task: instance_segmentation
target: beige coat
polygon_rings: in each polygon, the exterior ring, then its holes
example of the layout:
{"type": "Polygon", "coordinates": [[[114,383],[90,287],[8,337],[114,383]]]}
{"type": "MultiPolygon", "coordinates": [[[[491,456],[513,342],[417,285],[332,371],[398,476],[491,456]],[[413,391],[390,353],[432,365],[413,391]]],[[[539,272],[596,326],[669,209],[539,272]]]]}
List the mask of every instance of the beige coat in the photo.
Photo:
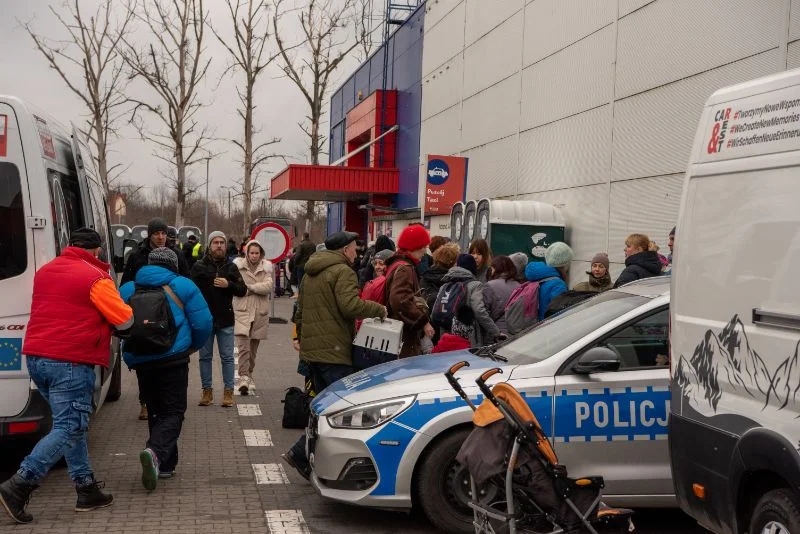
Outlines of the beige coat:
{"type": "Polygon", "coordinates": [[[255,270],[251,270],[245,258],[240,257],[233,260],[247,287],[246,297],[233,297],[233,307],[235,318],[234,335],[248,336],[252,339],[266,339],[269,322],[270,300],[274,282],[273,265],[269,260],[262,260],[255,270]]]}

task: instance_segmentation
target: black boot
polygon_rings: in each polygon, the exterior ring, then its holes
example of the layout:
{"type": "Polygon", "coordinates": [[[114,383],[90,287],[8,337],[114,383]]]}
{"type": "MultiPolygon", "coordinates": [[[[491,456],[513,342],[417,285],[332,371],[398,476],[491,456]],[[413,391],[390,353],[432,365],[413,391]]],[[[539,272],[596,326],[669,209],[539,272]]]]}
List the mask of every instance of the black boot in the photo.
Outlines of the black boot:
{"type": "Polygon", "coordinates": [[[85,512],[111,505],[113,501],[113,496],[99,491],[105,487],[105,483],[101,481],[93,481],[84,485],[76,485],[77,499],[75,510],[79,512],[85,512]]]}
{"type": "Polygon", "coordinates": [[[31,494],[39,485],[25,480],[17,474],[0,484],[0,503],[10,516],[18,523],[30,523],[34,517],[26,512],[25,508],[28,503],[31,494]]]}

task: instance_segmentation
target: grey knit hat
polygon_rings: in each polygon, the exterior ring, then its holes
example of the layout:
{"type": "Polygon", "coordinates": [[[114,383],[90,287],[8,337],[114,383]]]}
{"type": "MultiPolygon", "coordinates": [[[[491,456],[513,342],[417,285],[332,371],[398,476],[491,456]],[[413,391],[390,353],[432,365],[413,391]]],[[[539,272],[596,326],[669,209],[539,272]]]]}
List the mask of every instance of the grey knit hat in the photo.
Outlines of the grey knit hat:
{"type": "Polygon", "coordinates": [[[223,231],[214,231],[209,234],[207,241],[207,246],[211,247],[210,246],[211,241],[217,237],[221,237],[223,240],[227,242],[227,239],[223,231]]]}
{"type": "Polygon", "coordinates": [[[373,260],[380,260],[384,262],[394,255],[394,251],[387,249],[379,251],[375,254],[373,260]]]}
{"type": "Polygon", "coordinates": [[[178,258],[176,253],[172,249],[165,247],[160,247],[152,250],[148,256],[148,265],[156,265],[164,267],[174,272],[178,273],[178,258]]]}
{"type": "Polygon", "coordinates": [[[574,256],[572,249],[565,243],[560,242],[555,242],[546,249],[545,256],[546,264],[551,267],[562,267],[570,264],[574,256]]]}
{"type": "Polygon", "coordinates": [[[529,261],[528,255],[523,252],[517,252],[509,255],[509,257],[516,267],[518,279],[525,279],[525,269],[529,261]]]}

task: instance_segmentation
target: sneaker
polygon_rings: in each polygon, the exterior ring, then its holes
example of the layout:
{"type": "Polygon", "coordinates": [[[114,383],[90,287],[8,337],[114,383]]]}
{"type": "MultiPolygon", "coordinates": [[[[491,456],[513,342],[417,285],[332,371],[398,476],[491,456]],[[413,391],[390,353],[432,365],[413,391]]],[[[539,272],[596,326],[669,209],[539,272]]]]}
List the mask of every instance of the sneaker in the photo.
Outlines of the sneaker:
{"type": "Polygon", "coordinates": [[[31,494],[39,485],[25,480],[17,474],[14,475],[0,485],[0,504],[14,521],[21,524],[29,523],[33,520],[33,516],[24,510],[29,501],[31,494]]]}
{"type": "Polygon", "coordinates": [[[159,470],[158,478],[161,479],[170,479],[174,477],[175,475],[175,469],[168,471],[163,471],[159,470]]]}
{"type": "Polygon", "coordinates": [[[240,377],[238,391],[239,391],[241,395],[246,396],[249,394],[249,377],[245,376],[244,377],[240,377]]]}
{"type": "Polygon", "coordinates": [[[101,481],[94,481],[80,486],[76,485],[77,499],[75,511],[80,512],[86,512],[111,505],[114,501],[112,494],[106,494],[99,490],[105,488],[105,483],[101,481]]]}
{"type": "Polygon", "coordinates": [[[149,491],[153,491],[156,487],[159,473],[158,468],[158,462],[156,454],[150,448],[146,448],[140,453],[139,457],[142,468],[142,477],[141,479],[144,487],[149,491]]]}
{"type": "Polygon", "coordinates": [[[138,419],[141,420],[148,420],[148,412],[146,404],[141,404],[140,415],[139,413],[138,419]]]}
{"type": "Polygon", "coordinates": [[[202,391],[202,397],[197,406],[210,406],[213,401],[213,388],[204,388],[202,391]]]}
{"type": "Polygon", "coordinates": [[[311,468],[308,462],[301,462],[296,460],[293,453],[289,450],[288,452],[281,454],[281,458],[290,466],[296,470],[305,480],[310,480],[311,468]]]}

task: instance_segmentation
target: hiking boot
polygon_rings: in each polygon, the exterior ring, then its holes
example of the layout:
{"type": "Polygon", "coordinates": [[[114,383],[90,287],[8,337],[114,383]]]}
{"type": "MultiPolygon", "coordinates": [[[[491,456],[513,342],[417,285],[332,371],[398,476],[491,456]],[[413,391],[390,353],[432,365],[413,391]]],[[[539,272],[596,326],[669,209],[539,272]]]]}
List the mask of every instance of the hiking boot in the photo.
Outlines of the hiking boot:
{"type": "Polygon", "coordinates": [[[159,471],[158,470],[158,460],[156,454],[150,448],[146,448],[140,453],[139,457],[142,468],[142,477],[141,479],[144,487],[149,491],[153,491],[157,485],[159,471]]]}
{"type": "Polygon", "coordinates": [[[113,502],[113,496],[99,491],[105,487],[105,483],[101,481],[93,481],[81,486],[76,485],[77,501],[75,508],[76,512],[86,512],[111,505],[113,502]]]}
{"type": "Polygon", "coordinates": [[[213,398],[213,388],[204,388],[202,391],[202,397],[197,406],[208,406],[212,404],[213,398]]]}
{"type": "Polygon", "coordinates": [[[146,404],[141,404],[140,415],[139,413],[138,419],[141,420],[148,420],[148,412],[146,404]]]}
{"type": "Polygon", "coordinates": [[[12,519],[18,523],[30,523],[34,517],[26,512],[25,508],[28,503],[31,494],[39,485],[25,480],[17,474],[14,475],[0,485],[0,503],[12,519]]]}
{"type": "Polygon", "coordinates": [[[221,404],[222,407],[231,407],[234,405],[234,401],[233,396],[234,390],[225,388],[224,393],[223,400],[221,404]]]}
{"type": "Polygon", "coordinates": [[[249,394],[249,377],[245,376],[241,377],[240,376],[238,389],[241,395],[246,396],[249,394]]]}
{"type": "Polygon", "coordinates": [[[283,454],[281,454],[281,458],[290,466],[296,470],[305,480],[310,480],[311,470],[310,464],[306,461],[305,462],[297,460],[291,450],[283,454]]]}

